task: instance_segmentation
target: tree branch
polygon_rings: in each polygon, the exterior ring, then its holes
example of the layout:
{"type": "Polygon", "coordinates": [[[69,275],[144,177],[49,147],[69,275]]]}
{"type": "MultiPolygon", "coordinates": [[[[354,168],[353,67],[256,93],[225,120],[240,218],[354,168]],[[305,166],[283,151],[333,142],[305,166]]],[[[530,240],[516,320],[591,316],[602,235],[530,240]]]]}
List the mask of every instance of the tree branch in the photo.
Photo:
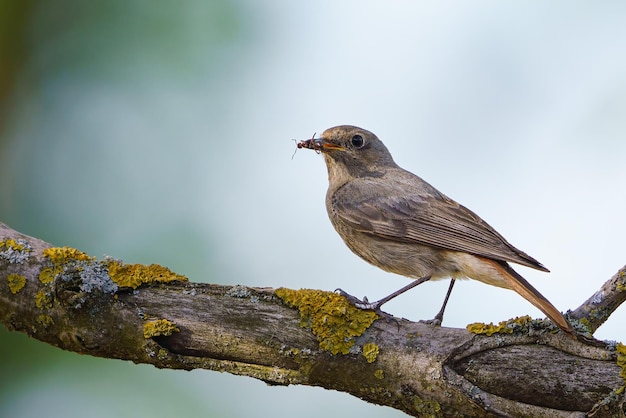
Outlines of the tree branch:
{"type": "Polygon", "coordinates": [[[594,294],[579,307],[569,314],[569,317],[585,324],[592,335],[610,316],[626,299],[626,266],[624,266],[594,294]]]}
{"type": "MultiPolygon", "coordinates": [[[[597,417],[624,414],[623,380],[618,362],[626,363],[626,350],[619,344],[588,345],[566,337],[545,322],[521,318],[496,326],[482,328],[484,332],[500,331],[492,336],[476,335],[465,330],[432,326],[354,308],[338,294],[313,290],[265,289],[193,283],[161,266],[128,265],[113,259],[98,260],[72,248],[54,248],[45,242],[20,234],[0,222],[0,321],[6,326],[63,349],[101,357],[124,359],[161,368],[188,369],[201,368],[254,377],[275,385],[305,384],[343,391],[373,403],[390,406],[415,416],[540,416],[561,417],[593,415],[597,417]]],[[[591,331],[600,326],[595,311],[612,312],[623,300],[624,274],[624,269],[600,290],[603,298],[594,298],[594,309],[578,308],[570,316],[589,321],[591,331]]]]}

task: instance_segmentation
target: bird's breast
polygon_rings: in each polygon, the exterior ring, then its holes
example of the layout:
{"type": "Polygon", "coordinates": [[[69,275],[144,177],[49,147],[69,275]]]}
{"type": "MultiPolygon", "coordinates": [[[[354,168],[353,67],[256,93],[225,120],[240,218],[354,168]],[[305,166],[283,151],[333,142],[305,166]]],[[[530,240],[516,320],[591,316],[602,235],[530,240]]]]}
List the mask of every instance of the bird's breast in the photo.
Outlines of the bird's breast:
{"type": "Polygon", "coordinates": [[[332,224],[337,232],[351,251],[369,263],[386,271],[413,278],[418,278],[433,274],[440,263],[441,251],[429,246],[395,241],[379,237],[366,232],[360,231],[342,221],[340,217],[330,209],[329,216],[332,224]]]}

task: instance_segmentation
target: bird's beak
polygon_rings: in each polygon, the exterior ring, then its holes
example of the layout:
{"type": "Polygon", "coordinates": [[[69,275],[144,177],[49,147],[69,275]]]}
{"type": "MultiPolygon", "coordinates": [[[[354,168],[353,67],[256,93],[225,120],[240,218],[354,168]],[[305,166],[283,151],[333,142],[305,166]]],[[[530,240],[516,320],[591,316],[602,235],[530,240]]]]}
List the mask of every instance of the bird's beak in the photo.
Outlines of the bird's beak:
{"type": "Polygon", "coordinates": [[[342,146],[332,143],[328,141],[323,138],[321,138],[321,144],[323,151],[343,150],[347,149],[346,148],[342,146]]]}
{"type": "Polygon", "coordinates": [[[323,138],[312,139],[304,140],[300,141],[297,145],[298,148],[312,149],[318,152],[327,152],[337,150],[345,150],[346,148],[342,146],[333,143],[323,138]]]}

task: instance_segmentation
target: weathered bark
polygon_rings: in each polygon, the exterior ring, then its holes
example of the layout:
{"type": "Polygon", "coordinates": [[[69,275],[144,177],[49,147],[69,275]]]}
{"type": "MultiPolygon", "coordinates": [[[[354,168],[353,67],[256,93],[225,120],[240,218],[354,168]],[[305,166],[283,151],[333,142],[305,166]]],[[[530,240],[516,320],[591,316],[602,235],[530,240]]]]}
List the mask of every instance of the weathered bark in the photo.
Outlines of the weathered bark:
{"type": "MultiPolygon", "coordinates": [[[[519,332],[476,335],[465,330],[431,326],[389,316],[356,310],[341,296],[327,292],[260,289],[193,283],[159,266],[124,265],[116,260],[97,261],[74,249],[52,249],[48,243],[22,235],[0,223],[0,323],[63,349],[101,357],[125,359],[162,368],[188,369],[203,368],[254,377],[275,385],[306,384],[347,392],[373,403],[390,406],[415,416],[527,416],[531,417],[624,416],[624,396],[620,365],[615,344],[587,344],[571,339],[541,321],[513,321],[510,326],[522,324],[519,332]]],[[[602,307],[604,313],[617,307],[615,292],[624,293],[624,270],[619,271],[603,297],[594,299],[594,311],[600,300],[610,300],[611,307],[602,307]]],[[[591,320],[582,308],[576,311],[577,318],[591,320]]],[[[594,315],[593,330],[599,322],[594,315]]]]}

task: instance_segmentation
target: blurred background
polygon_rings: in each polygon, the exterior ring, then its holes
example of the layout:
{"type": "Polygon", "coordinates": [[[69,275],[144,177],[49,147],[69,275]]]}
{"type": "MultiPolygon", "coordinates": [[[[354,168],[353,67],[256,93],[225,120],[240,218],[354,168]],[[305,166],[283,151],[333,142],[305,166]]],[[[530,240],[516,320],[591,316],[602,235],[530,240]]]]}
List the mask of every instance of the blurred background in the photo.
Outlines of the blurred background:
{"type": "MultiPolygon", "coordinates": [[[[65,0],[50,2],[0,0],[0,220],[20,231],[60,246],[70,245],[98,257],[109,255],[131,263],[159,263],[195,281],[275,287],[341,289],[373,301],[408,283],[407,279],[380,271],[353,255],[334,232],[325,211],[326,170],[321,156],[306,150],[295,151],[294,139],[305,139],[334,125],[353,124],[373,131],[385,142],[397,162],[480,215],[513,243],[552,269],[550,275],[522,267],[516,268],[561,310],[574,309],[625,264],[626,46],[626,2],[421,2],[325,1],[311,2],[228,0],[171,2],[165,0],[88,2],[65,0]]],[[[0,376],[0,411],[0,417],[99,417],[200,417],[301,416],[401,417],[398,411],[367,404],[349,395],[310,387],[270,387],[252,379],[205,371],[173,371],[67,353],[0,327],[0,376]]],[[[456,285],[443,325],[458,328],[472,322],[494,322],[525,314],[544,316],[516,293],[466,281],[456,285]]],[[[386,311],[413,320],[432,318],[442,302],[448,281],[425,284],[384,306],[386,311]]],[[[622,307],[596,334],[598,338],[625,341],[626,308],[622,307]]]]}

